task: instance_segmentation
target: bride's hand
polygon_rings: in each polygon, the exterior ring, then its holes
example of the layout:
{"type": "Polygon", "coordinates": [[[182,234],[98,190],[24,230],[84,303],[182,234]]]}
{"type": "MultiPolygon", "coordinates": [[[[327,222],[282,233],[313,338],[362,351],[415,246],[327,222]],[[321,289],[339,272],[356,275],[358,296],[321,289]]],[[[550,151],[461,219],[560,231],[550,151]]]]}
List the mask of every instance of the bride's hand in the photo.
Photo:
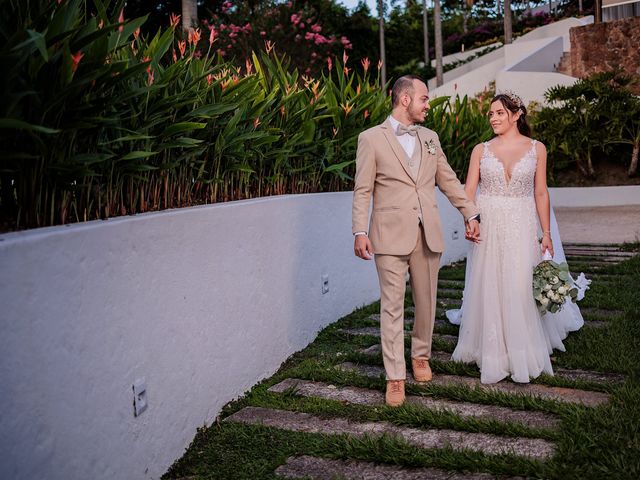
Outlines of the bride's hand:
{"type": "Polygon", "coordinates": [[[541,244],[541,249],[543,253],[547,250],[548,250],[550,255],[553,257],[554,253],[553,247],[553,243],[550,237],[551,236],[549,236],[545,234],[542,239],[541,244]]]}

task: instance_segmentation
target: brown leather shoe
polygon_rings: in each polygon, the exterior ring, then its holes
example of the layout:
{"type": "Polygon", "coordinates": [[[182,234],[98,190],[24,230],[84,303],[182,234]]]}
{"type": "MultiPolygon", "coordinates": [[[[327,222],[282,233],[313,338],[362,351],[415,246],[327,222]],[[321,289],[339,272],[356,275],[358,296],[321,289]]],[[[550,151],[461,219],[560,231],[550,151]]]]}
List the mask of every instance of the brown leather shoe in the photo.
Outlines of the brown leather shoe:
{"type": "Polygon", "coordinates": [[[432,380],[432,372],[429,363],[428,359],[424,358],[412,358],[412,363],[413,375],[414,379],[418,382],[428,382],[432,380]]]}
{"type": "Polygon", "coordinates": [[[405,380],[387,380],[386,390],[385,401],[387,405],[393,407],[397,407],[403,404],[405,400],[405,380]]]}

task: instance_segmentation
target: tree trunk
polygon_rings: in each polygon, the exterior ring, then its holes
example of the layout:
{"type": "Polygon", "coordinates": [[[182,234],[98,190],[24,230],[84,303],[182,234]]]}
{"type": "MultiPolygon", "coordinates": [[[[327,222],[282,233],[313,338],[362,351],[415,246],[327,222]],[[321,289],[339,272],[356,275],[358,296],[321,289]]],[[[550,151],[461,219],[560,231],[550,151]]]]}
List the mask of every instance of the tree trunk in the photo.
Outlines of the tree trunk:
{"type": "Polygon", "coordinates": [[[512,27],[511,4],[511,0],[504,0],[504,44],[507,45],[512,43],[512,27]]]}
{"type": "Polygon", "coordinates": [[[183,30],[186,32],[194,28],[198,23],[197,4],[197,0],[182,0],[182,22],[183,30]]]}
{"type": "Polygon", "coordinates": [[[594,23],[601,23],[602,21],[601,11],[601,7],[602,3],[601,0],[595,0],[594,5],[594,23]]]}
{"type": "Polygon", "coordinates": [[[578,5],[579,13],[582,13],[583,11],[583,0],[579,0],[578,5]]]}
{"type": "Polygon", "coordinates": [[[428,21],[428,16],[426,0],[423,0],[423,27],[424,47],[424,51],[425,65],[428,69],[430,65],[429,48],[428,21]]]}
{"type": "Polygon", "coordinates": [[[640,148],[640,138],[635,141],[633,147],[632,156],[630,166],[628,172],[628,176],[632,177],[636,175],[638,170],[638,160],[640,148]]]}
{"type": "Polygon", "coordinates": [[[382,63],[381,72],[381,87],[385,89],[386,81],[386,58],[385,47],[384,24],[384,0],[378,0],[379,26],[379,30],[380,52],[380,59],[382,63]]]}
{"type": "Polygon", "coordinates": [[[434,0],[434,22],[435,44],[436,68],[436,85],[440,87],[443,83],[443,56],[442,33],[441,15],[440,0],[434,0]]]}
{"type": "Polygon", "coordinates": [[[591,178],[595,178],[595,171],[593,165],[592,157],[591,155],[591,151],[589,151],[587,157],[587,167],[588,177],[591,178]]]}

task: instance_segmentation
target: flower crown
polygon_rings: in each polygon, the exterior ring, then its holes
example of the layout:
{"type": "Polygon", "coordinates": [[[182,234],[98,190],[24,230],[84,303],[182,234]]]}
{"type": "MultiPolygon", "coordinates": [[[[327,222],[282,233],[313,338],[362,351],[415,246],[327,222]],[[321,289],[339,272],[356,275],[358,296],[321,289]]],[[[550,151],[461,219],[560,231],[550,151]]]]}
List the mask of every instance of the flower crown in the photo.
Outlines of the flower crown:
{"type": "Polygon", "coordinates": [[[523,102],[521,98],[516,94],[513,92],[508,90],[501,93],[504,95],[508,97],[518,108],[523,108],[523,102]]]}

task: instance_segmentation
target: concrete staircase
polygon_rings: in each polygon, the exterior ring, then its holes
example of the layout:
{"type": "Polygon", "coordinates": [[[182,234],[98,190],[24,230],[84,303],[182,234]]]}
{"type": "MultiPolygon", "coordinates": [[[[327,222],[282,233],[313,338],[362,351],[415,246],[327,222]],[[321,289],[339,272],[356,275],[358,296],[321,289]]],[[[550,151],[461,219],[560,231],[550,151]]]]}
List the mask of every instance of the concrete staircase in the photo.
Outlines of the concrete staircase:
{"type": "Polygon", "coordinates": [[[572,76],[571,57],[570,52],[564,52],[557,66],[556,67],[556,71],[565,75],[572,76]]]}

